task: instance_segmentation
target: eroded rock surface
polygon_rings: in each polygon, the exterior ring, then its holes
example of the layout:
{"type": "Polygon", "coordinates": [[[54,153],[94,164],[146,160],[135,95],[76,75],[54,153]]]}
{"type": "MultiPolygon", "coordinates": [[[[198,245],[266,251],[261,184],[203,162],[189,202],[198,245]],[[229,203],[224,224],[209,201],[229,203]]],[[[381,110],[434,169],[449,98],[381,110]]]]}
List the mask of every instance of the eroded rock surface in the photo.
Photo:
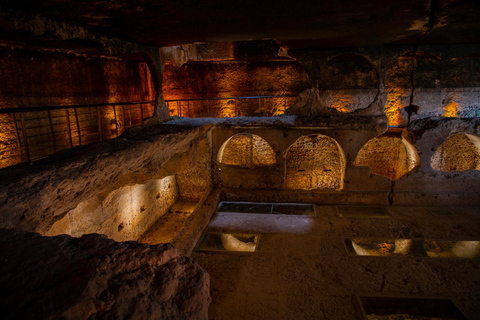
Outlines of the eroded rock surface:
{"type": "Polygon", "coordinates": [[[53,223],[60,219],[82,202],[98,195],[109,193],[122,187],[145,183],[152,179],[160,179],[179,171],[187,170],[190,166],[178,165],[169,165],[167,170],[161,170],[171,160],[178,164],[178,155],[189,152],[193,158],[189,161],[195,163],[194,151],[197,147],[197,141],[210,130],[210,126],[179,128],[173,128],[161,125],[156,126],[133,128],[119,138],[88,146],[83,149],[73,149],[69,159],[46,165],[41,164],[30,166],[23,165],[0,171],[0,211],[2,215],[1,228],[12,228],[43,233],[49,230],[53,223]]]}
{"type": "Polygon", "coordinates": [[[67,236],[43,237],[37,234],[4,229],[0,229],[1,258],[0,277],[0,310],[3,319],[178,319],[207,319],[207,310],[210,302],[209,289],[209,275],[189,258],[180,256],[179,251],[169,244],[152,246],[135,242],[116,242],[100,235],[93,234],[75,238],[67,236]]]}

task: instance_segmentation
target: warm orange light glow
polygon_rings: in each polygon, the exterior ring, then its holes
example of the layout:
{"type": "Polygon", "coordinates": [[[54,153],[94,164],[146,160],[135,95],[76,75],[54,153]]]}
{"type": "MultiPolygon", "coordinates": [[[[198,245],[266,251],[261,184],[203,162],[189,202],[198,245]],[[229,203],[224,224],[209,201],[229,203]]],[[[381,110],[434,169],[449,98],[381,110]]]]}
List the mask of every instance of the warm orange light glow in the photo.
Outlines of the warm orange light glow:
{"type": "Polygon", "coordinates": [[[341,147],[336,140],[330,137],[319,134],[315,135],[301,136],[296,142],[291,145],[287,151],[285,159],[285,188],[290,189],[297,189],[312,190],[325,189],[342,190],[344,181],[346,160],[345,155],[341,147]]]}
{"type": "Polygon", "coordinates": [[[352,112],[346,106],[353,104],[353,98],[351,95],[345,94],[338,94],[336,95],[332,105],[330,106],[334,108],[338,111],[342,113],[347,113],[352,112]]]}
{"type": "Polygon", "coordinates": [[[19,148],[19,142],[15,132],[15,128],[12,115],[7,114],[2,114],[0,117],[0,168],[10,166],[22,162],[21,156],[21,152],[19,148]]]}
{"type": "Polygon", "coordinates": [[[166,66],[163,74],[162,91],[164,99],[169,102],[170,116],[191,117],[213,117],[217,118],[245,116],[271,116],[284,114],[286,109],[296,102],[296,97],[282,97],[298,94],[312,85],[303,67],[295,61],[222,61],[189,61],[179,69],[171,65],[166,66]],[[177,101],[182,99],[181,104],[177,107],[177,101]],[[237,97],[240,99],[233,100],[229,97],[237,97]],[[250,97],[244,100],[240,97],[250,97]],[[283,96],[278,98],[274,96],[283,96]]]}
{"type": "Polygon", "coordinates": [[[233,136],[226,141],[219,150],[218,155],[218,162],[228,165],[251,168],[262,166],[269,166],[276,163],[275,153],[270,145],[264,139],[257,135],[245,133],[241,133],[233,136]]]}
{"type": "Polygon", "coordinates": [[[458,102],[458,94],[451,94],[448,99],[446,104],[444,107],[444,112],[442,116],[443,117],[453,118],[457,118],[458,116],[458,111],[460,106],[458,102]]]}
{"type": "Polygon", "coordinates": [[[401,99],[407,96],[407,90],[402,88],[390,88],[387,98],[387,103],[385,107],[386,113],[388,120],[388,126],[393,127],[400,126],[405,120],[399,111],[407,104],[403,105],[401,99]]]}
{"type": "Polygon", "coordinates": [[[226,118],[236,117],[236,105],[235,100],[220,100],[218,105],[218,109],[216,108],[215,112],[209,116],[215,117],[226,118]]]}

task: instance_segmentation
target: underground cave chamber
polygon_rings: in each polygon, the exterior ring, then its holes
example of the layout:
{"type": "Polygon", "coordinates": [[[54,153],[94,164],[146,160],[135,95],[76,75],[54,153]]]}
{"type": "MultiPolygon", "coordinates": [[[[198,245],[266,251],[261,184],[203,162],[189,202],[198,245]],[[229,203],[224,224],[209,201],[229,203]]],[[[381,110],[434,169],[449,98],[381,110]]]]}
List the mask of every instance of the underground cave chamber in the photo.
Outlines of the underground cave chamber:
{"type": "Polygon", "coordinates": [[[35,317],[35,310],[42,310],[39,318],[96,319],[111,318],[168,319],[387,319],[405,315],[422,319],[474,319],[480,312],[478,299],[480,250],[479,193],[480,164],[479,45],[451,46],[434,45],[416,48],[401,43],[390,47],[289,49],[272,40],[213,42],[154,47],[126,41],[80,40],[68,29],[70,40],[21,38],[1,40],[0,115],[0,239],[3,249],[2,287],[0,310],[9,319],[35,317]],[[409,112],[411,104],[420,108],[409,112]]]}

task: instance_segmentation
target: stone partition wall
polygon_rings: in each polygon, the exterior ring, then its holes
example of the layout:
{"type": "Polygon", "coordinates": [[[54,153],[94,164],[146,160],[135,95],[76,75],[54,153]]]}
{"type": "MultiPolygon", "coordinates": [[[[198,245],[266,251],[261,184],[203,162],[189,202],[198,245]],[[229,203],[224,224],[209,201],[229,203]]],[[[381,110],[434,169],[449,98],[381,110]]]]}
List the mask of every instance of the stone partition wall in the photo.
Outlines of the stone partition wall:
{"type": "Polygon", "coordinates": [[[195,164],[189,169],[176,173],[176,179],[180,198],[188,200],[200,201],[209,191],[212,187],[212,182],[211,161],[212,157],[211,140],[210,136],[200,139],[195,152],[196,156],[195,164]]]}
{"type": "Polygon", "coordinates": [[[199,199],[208,191],[210,182],[209,167],[205,165],[210,158],[210,126],[194,127],[176,127],[157,125],[143,128],[133,128],[120,138],[74,150],[67,159],[61,159],[49,164],[26,165],[0,170],[0,227],[48,234],[69,233],[76,235],[93,232],[103,233],[117,240],[135,240],[160,216],[165,213],[170,205],[180,196],[190,196],[199,199]],[[197,166],[203,166],[203,179],[192,180],[192,170],[199,170],[197,166]],[[177,185],[177,173],[180,177],[177,185]]]}
{"type": "MultiPolygon", "coordinates": [[[[257,126],[221,127],[215,128],[213,136],[214,181],[219,188],[226,190],[245,190],[265,189],[278,190],[285,189],[286,185],[285,179],[288,165],[288,150],[299,140],[311,139],[308,137],[317,136],[324,137],[328,146],[334,146],[333,151],[322,158],[321,151],[318,156],[314,154],[320,150],[316,148],[305,150],[311,157],[303,159],[304,154],[290,157],[290,162],[295,161],[305,162],[305,169],[322,167],[320,171],[332,169],[331,174],[335,175],[335,182],[304,187],[300,185],[296,186],[291,184],[286,187],[294,190],[288,191],[293,196],[303,189],[313,189],[321,192],[334,190],[349,189],[349,184],[345,183],[349,178],[343,174],[348,174],[351,161],[364,143],[382,132],[376,132],[384,127],[383,120],[379,118],[375,120],[368,120],[369,123],[348,125],[335,127],[331,126],[318,127],[314,126],[287,126],[283,127],[267,125],[261,127],[257,126]],[[270,145],[275,154],[275,163],[257,168],[244,168],[225,164],[218,161],[218,153],[225,142],[237,133],[247,133],[260,136],[270,145]],[[323,164],[317,163],[319,159],[323,159],[323,164]]],[[[374,190],[376,187],[364,185],[365,191],[374,190]]],[[[264,193],[267,198],[268,191],[264,193]]],[[[256,195],[261,198],[262,194],[256,195]]],[[[387,189],[388,184],[384,184],[387,189]]],[[[279,197],[282,192],[278,192],[279,197]]]]}
{"type": "MultiPolygon", "coordinates": [[[[430,164],[430,159],[443,142],[454,132],[465,132],[478,135],[479,120],[445,119],[418,120],[403,131],[404,138],[387,133],[385,137],[387,143],[369,149],[370,158],[376,160],[372,163],[355,161],[357,157],[365,157],[365,151],[360,150],[387,130],[379,117],[375,123],[373,117],[362,123],[361,117],[357,124],[340,124],[331,127],[299,126],[261,126],[218,127],[214,130],[213,141],[213,157],[214,161],[213,174],[215,186],[224,191],[225,199],[242,201],[291,202],[310,202],[326,204],[417,205],[480,205],[480,197],[476,191],[480,177],[480,171],[472,170],[461,172],[438,172],[430,164]],[[345,170],[342,179],[343,188],[337,187],[341,184],[310,185],[312,180],[306,180],[306,186],[300,183],[296,186],[288,182],[289,162],[300,157],[288,157],[288,150],[298,140],[317,135],[325,136],[336,142],[345,154],[345,170]],[[215,160],[222,145],[231,137],[246,132],[260,136],[267,141],[275,153],[276,164],[259,168],[245,168],[226,165],[215,160]],[[377,153],[381,153],[383,158],[378,158],[377,153]]],[[[333,153],[324,154],[323,165],[311,158],[310,168],[325,166],[333,175],[334,170],[328,168],[342,162],[340,157],[333,153]]],[[[304,168],[291,167],[296,171],[310,169],[306,164],[304,168]]]]}

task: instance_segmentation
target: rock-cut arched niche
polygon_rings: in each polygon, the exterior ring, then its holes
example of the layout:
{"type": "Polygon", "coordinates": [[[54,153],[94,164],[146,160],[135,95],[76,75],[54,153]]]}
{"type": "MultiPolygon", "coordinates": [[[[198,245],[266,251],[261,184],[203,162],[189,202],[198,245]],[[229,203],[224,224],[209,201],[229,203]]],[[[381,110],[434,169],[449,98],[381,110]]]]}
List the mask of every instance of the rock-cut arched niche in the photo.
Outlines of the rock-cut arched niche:
{"type": "Polygon", "coordinates": [[[319,134],[318,134],[316,135],[302,136],[293,144],[288,149],[286,155],[286,165],[285,188],[292,189],[326,189],[341,190],[343,187],[343,182],[345,173],[346,159],[342,149],[335,139],[319,134]]]}
{"type": "Polygon", "coordinates": [[[457,171],[476,170],[480,170],[480,137],[469,134],[454,134],[447,139],[436,151],[431,159],[431,165],[433,169],[446,172],[457,171]]]}
{"type": "Polygon", "coordinates": [[[352,53],[341,54],[331,59],[322,70],[322,73],[319,85],[320,95],[320,102],[329,108],[333,108],[342,113],[348,113],[369,107],[375,99],[379,91],[379,85],[378,76],[375,68],[370,61],[361,55],[352,53]]]}
{"type": "Polygon", "coordinates": [[[262,166],[268,166],[276,163],[275,153],[269,143],[259,136],[254,134],[244,133],[240,133],[229,138],[221,147],[218,154],[218,162],[223,164],[248,168],[252,168],[262,166]]]}
{"type": "Polygon", "coordinates": [[[360,150],[354,162],[355,166],[366,166],[370,167],[372,173],[390,178],[392,180],[397,180],[412,170],[420,164],[420,159],[415,146],[408,141],[398,132],[390,132],[388,131],[380,136],[368,141],[360,150]]]}

